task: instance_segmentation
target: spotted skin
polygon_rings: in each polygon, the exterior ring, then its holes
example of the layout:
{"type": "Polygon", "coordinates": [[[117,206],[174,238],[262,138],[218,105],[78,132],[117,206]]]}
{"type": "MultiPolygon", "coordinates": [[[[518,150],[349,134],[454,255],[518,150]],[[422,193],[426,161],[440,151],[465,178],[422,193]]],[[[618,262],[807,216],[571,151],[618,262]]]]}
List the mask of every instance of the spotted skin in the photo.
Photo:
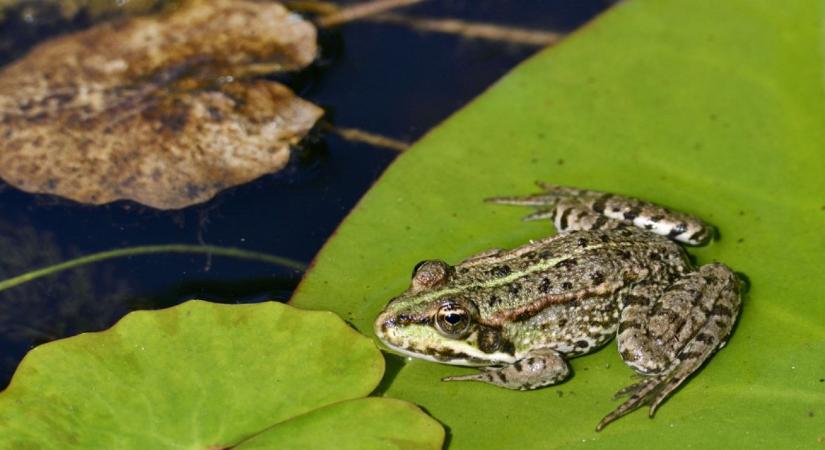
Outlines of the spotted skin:
{"type": "Polygon", "coordinates": [[[728,339],[741,306],[739,278],[725,265],[716,263],[694,268],[683,249],[675,241],[692,244],[708,242],[713,229],[696,218],[635,199],[610,194],[543,184],[544,193],[527,197],[496,198],[493,202],[534,206],[539,211],[529,217],[551,219],[560,234],[510,250],[494,249],[471,257],[454,266],[438,260],[426,261],[416,266],[410,288],[390,302],[374,323],[377,336],[390,348],[412,356],[444,363],[479,367],[479,373],[444,378],[448,381],[479,381],[511,389],[528,390],[559,383],[570,375],[567,359],[591,352],[615,337],[624,362],[642,376],[643,380],[618,392],[628,399],[599,423],[597,430],[636,408],[648,405],[651,417],[660,403],[693,373],[728,339]]]}
{"type": "Polygon", "coordinates": [[[536,207],[539,211],[528,216],[526,220],[535,220],[548,218],[554,221],[557,232],[588,229],[604,229],[615,228],[621,224],[629,224],[689,245],[704,245],[715,235],[715,229],[698,218],[638,199],[597,191],[580,189],[544,183],[537,183],[545,192],[525,197],[500,197],[488,199],[492,203],[523,205],[536,207]]]}

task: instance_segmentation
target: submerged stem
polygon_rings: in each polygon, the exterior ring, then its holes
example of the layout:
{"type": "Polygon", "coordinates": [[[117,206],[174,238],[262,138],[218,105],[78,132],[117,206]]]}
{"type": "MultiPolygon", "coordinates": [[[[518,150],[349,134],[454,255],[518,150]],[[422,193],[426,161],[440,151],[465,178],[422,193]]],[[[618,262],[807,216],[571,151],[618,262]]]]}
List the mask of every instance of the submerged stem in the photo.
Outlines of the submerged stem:
{"type": "Polygon", "coordinates": [[[65,270],[100,261],[119,257],[158,253],[187,253],[208,254],[260,261],[282,266],[302,272],[306,267],[303,263],[282,257],[238,248],[203,245],[175,244],[165,244],[163,245],[151,245],[131,247],[105,251],[88,255],[25,273],[20,275],[0,282],[0,291],[46,276],[65,270]]]}

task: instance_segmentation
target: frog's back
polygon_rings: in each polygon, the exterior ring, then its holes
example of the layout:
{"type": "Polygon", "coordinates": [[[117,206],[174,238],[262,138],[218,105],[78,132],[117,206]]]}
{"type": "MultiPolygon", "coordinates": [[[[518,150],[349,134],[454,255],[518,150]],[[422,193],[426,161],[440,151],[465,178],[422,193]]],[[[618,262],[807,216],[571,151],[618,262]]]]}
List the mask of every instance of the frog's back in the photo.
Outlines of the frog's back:
{"type": "Polygon", "coordinates": [[[455,283],[463,286],[465,294],[470,296],[479,309],[481,322],[493,325],[526,320],[548,307],[562,305],[591,299],[614,300],[624,288],[650,277],[671,278],[690,269],[686,255],[680,246],[668,240],[634,228],[621,228],[612,230],[572,232],[537,241],[515,249],[473,258],[456,266],[455,283]]]}

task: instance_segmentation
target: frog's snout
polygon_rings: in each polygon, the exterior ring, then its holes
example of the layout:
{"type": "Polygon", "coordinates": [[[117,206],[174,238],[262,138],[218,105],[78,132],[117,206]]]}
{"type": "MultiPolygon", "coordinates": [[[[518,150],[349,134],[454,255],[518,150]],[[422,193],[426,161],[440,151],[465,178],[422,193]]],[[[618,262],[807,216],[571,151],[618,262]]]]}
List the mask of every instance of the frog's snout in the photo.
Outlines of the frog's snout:
{"type": "Polygon", "coordinates": [[[393,325],[394,320],[392,315],[385,310],[380,313],[377,317],[373,324],[374,330],[375,335],[382,341],[386,341],[387,335],[388,332],[393,325]]]}

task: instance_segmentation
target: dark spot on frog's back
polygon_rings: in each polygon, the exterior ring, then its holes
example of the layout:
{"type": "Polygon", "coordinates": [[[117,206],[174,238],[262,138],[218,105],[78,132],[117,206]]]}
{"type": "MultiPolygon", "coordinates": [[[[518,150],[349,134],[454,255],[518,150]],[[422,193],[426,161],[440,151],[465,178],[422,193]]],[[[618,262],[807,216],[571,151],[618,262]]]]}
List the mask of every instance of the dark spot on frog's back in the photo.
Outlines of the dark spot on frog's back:
{"type": "Polygon", "coordinates": [[[598,271],[591,274],[591,279],[594,286],[602,284],[604,282],[605,278],[603,273],[598,271]]]}
{"type": "Polygon", "coordinates": [[[588,245],[588,241],[584,238],[578,238],[577,243],[578,246],[584,248],[582,247],[586,247],[588,245]]]}
{"type": "Polygon", "coordinates": [[[498,266],[494,267],[490,270],[490,274],[495,277],[503,277],[508,275],[512,272],[511,271],[510,267],[506,265],[501,265],[503,266],[498,266]]]}
{"type": "Polygon", "coordinates": [[[567,281],[565,282],[563,282],[561,286],[563,290],[568,290],[572,289],[573,286],[571,282],[567,281]]]}
{"type": "Polygon", "coordinates": [[[554,267],[559,268],[570,268],[576,266],[578,263],[576,259],[574,258],[568,258],[557,263],[554,267]]]}
{"type": "Polygon", "coordinates": [[[583,340],[580,340],[575,342],[575,347],[582,349],[585,349],[589,347],[589,343],[587,341],[583,340]]]}
{"type": "Polygon", "coordinates": [[[551,284],[549,279],[547,277],[543,277],[541,282],[539,286],[539,291],[544,294],[548,293],[551,288],[551,284]]]}

